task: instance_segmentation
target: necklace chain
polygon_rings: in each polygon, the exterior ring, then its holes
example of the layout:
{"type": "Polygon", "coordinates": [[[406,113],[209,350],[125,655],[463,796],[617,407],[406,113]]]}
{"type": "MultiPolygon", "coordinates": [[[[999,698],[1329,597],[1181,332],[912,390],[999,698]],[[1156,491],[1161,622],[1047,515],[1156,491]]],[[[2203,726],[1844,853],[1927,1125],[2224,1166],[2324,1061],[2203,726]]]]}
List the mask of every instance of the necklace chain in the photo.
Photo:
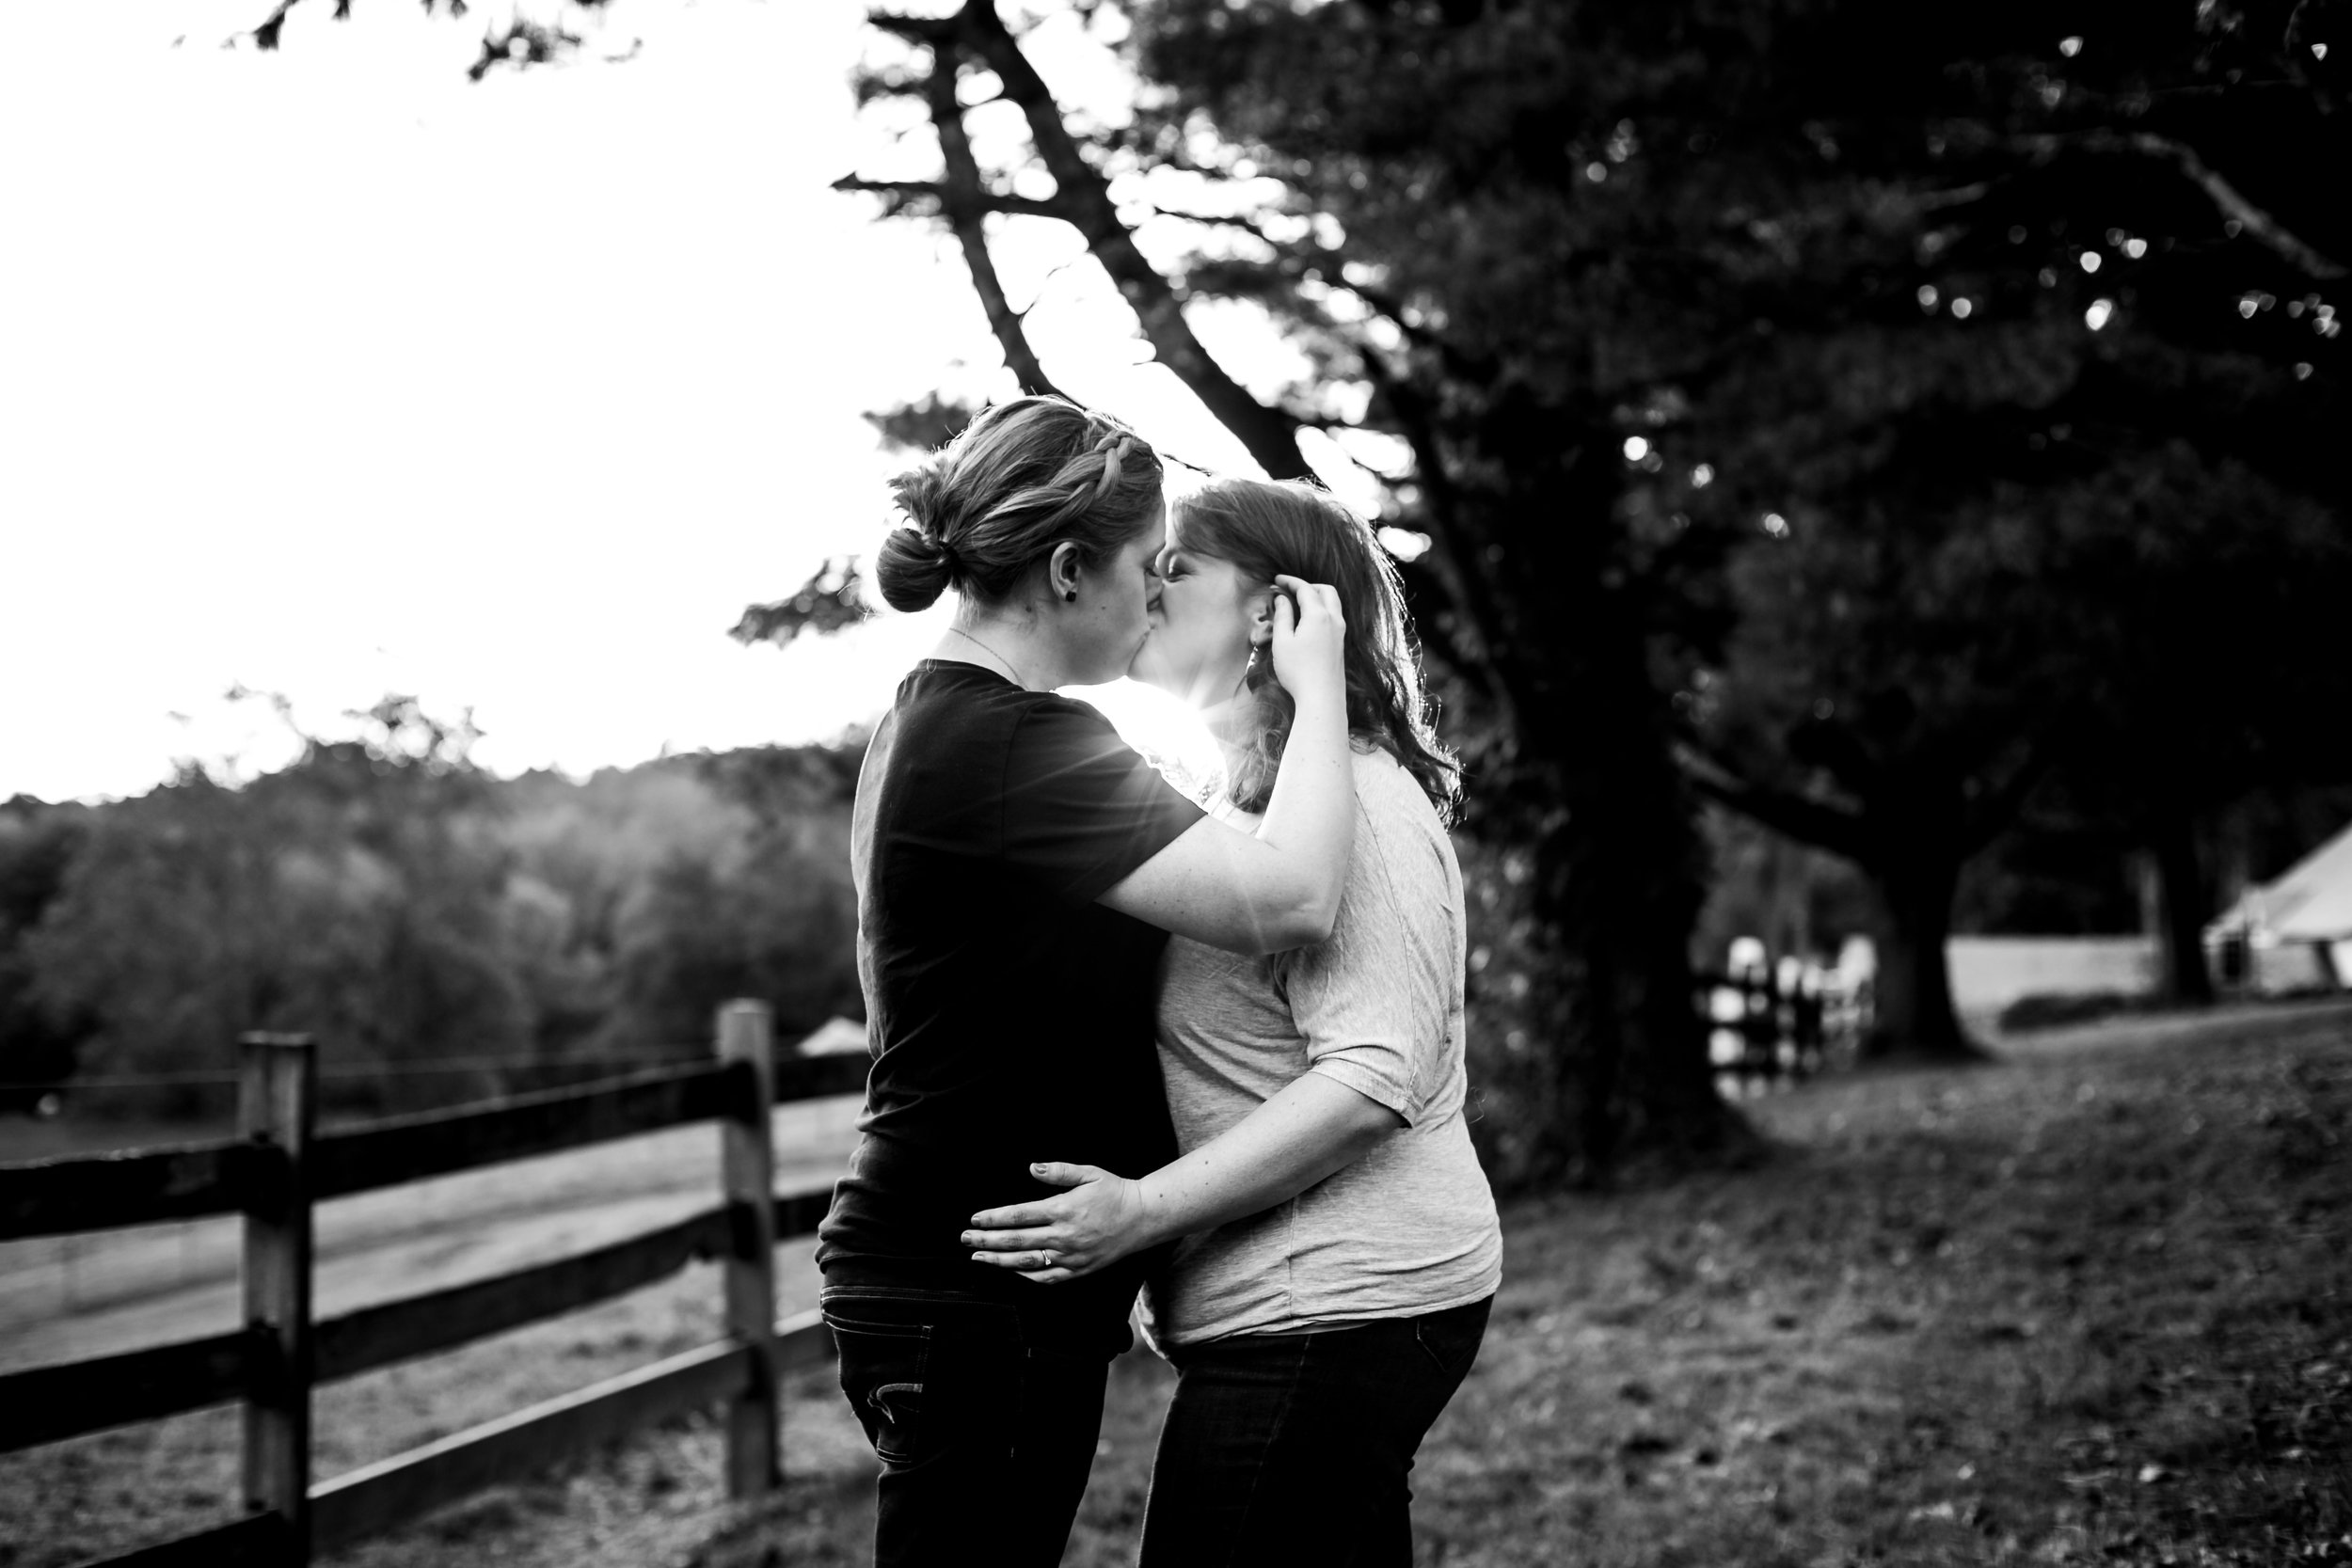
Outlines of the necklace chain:
{"type": "Polygon", "coordinates": [[[960,627],[950,626],[948,630],[984,651],[999,662],[1011,676],[1015,684],[1025,688],[1025,682],[1016,665],[1009,658],[984,641],[960,627]]]}

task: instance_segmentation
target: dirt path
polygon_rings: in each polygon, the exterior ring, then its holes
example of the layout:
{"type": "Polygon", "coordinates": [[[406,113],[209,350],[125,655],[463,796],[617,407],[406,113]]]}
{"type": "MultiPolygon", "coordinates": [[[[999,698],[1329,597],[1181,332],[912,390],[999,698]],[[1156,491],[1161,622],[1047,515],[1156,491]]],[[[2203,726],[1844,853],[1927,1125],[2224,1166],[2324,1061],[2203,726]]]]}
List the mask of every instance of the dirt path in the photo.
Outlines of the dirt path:
{"type": "MultiPolygon", "coordinates": [[[[699,1125],[326,1202],[318,1209],[317,1309],[324,1315],[494,1275],[593,1247],[685,1216],[719,1196],[716,1128],[699,1125]]],[[[0,1245],[0,1370],[72,1359],[227,1330],[239,1321],[239,1220],[224,1218],[75,1238],[46,1238],[0,1245]]],[[[773,1122],[779,1191],[826,1185],[837,1175],[852,1145],[857,1096],[779,1106],[773,1122]]],[[[780,1268],[806,1272],[808,1243],[796,1237],[778,1248],[780,1268]]]]}

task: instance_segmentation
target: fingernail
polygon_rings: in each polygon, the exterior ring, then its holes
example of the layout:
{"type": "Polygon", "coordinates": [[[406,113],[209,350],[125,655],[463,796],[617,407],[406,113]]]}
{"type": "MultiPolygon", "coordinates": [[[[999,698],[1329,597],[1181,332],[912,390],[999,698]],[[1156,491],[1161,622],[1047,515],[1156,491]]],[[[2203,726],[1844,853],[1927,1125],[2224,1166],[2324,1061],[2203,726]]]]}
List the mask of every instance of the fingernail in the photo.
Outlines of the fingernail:
{"type": "Polygon", "coordinates": [[[962,1233],[960,1239],[962,1244],[972,1246],[977,1244],[977,1239],[975,1233],[967,1231],[962,1233]]]}

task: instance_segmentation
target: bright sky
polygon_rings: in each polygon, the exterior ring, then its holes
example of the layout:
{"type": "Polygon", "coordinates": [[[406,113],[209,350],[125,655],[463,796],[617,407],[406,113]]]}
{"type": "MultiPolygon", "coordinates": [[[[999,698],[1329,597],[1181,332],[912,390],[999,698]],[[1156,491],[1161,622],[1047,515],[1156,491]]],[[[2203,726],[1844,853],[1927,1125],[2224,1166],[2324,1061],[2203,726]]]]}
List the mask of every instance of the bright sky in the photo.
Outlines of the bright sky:
{"type": "MultiPolygon", "coordinates": [[[[230,686],[286,693],[307,729],[347,734],[343,712],[405,690],[443,715],[473,706],[487,767],[589,769],[673,751],[824,737],[878,711],[944,615],[888,616],[837,638],[746,651],[723,635],[747,602],[789,593],[829,554],[870,552],[889,520],[882,482],[893,465],[859,414],[934,388],[1009,390],[960,262],[945,242],[825,188],[838,175],[892,162],[887,136],[855,117],[845,76],[865,47],[862,0],[618,0],[594,52],[644,41],[634,59],[466,80],[485,14],[427,23],[415,0],[358,0],[346,24],[315,0],[294,9],[278,54],[217,46],[268,11],[249,0],[116,0],[18,8],[0,68],[0,799],[137,794],[188,756],[249,773],[283,763],[293,744],[260,705],[225,702],[230,686]]],[[[1132,320],[1071,236],[1039,226],[1007,253],[1008,282],[1056,379],[1195,461],[1246,468],[1240,450],[1130,338],[1132,320]]],[[[1033,46],[1059,92],[1118,96],[1100,55],[1063,26],[1033,46]]],[[[1247,324],[1219,328],[1240,355],[1247,324]]]]}

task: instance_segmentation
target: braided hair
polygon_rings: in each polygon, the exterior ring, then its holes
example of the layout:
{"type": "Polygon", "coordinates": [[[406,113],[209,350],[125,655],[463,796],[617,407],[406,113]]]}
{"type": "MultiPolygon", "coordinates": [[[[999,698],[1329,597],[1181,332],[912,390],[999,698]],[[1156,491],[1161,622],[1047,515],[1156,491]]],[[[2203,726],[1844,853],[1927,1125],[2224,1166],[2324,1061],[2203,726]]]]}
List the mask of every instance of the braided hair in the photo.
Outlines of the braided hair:
{"type": "Polygon", "coordinates": [[[1152,446],[1120,421],[1058,396],[1032,394],[987,409],[950,442],[893,479],[892,486],[908,524],[893,530],[879,552],[875,576],[885,603],[906,612],[929,607],[950,586],[986,603],[1009,597],[1025,575],[1064,541],[1075,545],[1081,565],[1096,568],[1155,521],[1161,514],[1163,469],[1152,446]]]}

